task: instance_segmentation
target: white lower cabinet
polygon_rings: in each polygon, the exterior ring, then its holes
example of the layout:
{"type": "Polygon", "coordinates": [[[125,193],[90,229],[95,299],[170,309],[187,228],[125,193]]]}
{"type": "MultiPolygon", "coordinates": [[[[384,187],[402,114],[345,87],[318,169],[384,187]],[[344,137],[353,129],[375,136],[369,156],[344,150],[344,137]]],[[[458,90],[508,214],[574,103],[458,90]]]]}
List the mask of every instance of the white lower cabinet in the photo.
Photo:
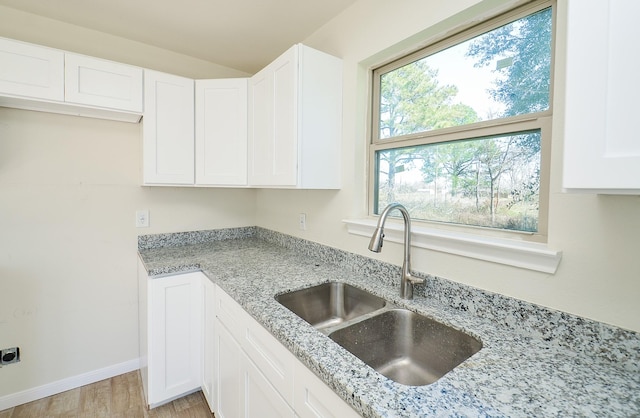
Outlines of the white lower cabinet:
{"type": "Polygon", "coordinates": [[[316,376],[236,302],[200,272],[196,272],[156,278],[149,278],[143,263],[138,259],[140,360],[143,388],[147,405],[153,408],[201,388],[212,412],[219,418],[265,418],[294,417],[307,418],[334,417],[347,418],[360,416],[316,376]]]}
{"type": "Polygon", "coordinates": [[[346,418],[359,416],[345,401],[340,398],[305,366],[274,337],[247,313],[232,298],[219,288],[215,289],[215,299],[216,321],[214,330],[215,340],[215,350],[214,384],[217,388],[217,403],[213,409],[217,417],[225,418],[242,417],[335,417],[346,418]]]}
{"type": "Polygon", "coordinates": [[[241,384],[241,350],[239,345],[227,329],[222,324],[218,318],[215,323],[216,324],[214,333],[215,337],[215,360],[214,379],[217,390],[217,403],[213,408],[217,418],[233,418],[241,416],[241,403],[243,399],[244,392],[241,384]]]}
{"type": "Polygon", "coordinates": [[[342,418],[359,417],[359,414],[354,411],[347,403],[334,392],[322,381],[301,363],[296,359],[294,382],[295,381],[293,406],[298,417],[303,418],[342,418]]]}
{"type": "Polygon", "coordinates": [[[214,378],[216,367],[215,362],[216,360],[215,355],[216,351],[215,346],[215,336],[214,331],[216,327],[215,309],[215,292],[216,286],[207,278],[202,276],[203,286],[203,320],[202,341],[203,345],[202,356],[202,390],[205,397],[212,412],[214,411],[214,406],[218,403],[216,393],[216,383],[214,378]]]}
{"type": "Polygon", "coordinates": [[[138,267],[140,319],[139,323],[141,372],[147,404],[152,408],[200,388],[202,381],[201,359],[202,341],[202,288],[204,275],[199,272],[149,279],[141,262],[138,267]]]}
{"type": "Polygon", "coordinates": [[[241,382],[244,393],[244,400],[242,403],[241,416],[248,418],[277,417],[294,417],[294,413],[293,409],[281,395],[267,378],[249,358],[246,354],[241,353],[241,382]]]}

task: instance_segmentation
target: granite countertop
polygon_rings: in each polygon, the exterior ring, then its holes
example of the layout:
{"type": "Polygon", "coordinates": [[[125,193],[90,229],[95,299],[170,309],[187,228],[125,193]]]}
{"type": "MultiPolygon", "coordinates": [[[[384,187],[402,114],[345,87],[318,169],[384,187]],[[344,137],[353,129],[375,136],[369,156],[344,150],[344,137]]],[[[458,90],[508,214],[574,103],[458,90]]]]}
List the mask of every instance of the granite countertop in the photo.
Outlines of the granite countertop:
{"type": "Polygon", "coordinates": [[[640,334],[475,289],[427,275],[427,284],[416,287],[416,297],[410,301],[399,299],[399,268],[373,260],[267,230],[252,227],[221,231],[139,237],[139,252],[150,276],[160,276],[200,269],[215,283],[226,292],[359,413],[366,417],[479,416],[597,416],[618,417],[640,416],[640,334]],[[415,387],[402,385],[382,376],[276,301],[275,295],[328,281],[342,281],[365,289],[394,303],[465,331],[483,342],[481,350],[433,384],[415,387]]]}

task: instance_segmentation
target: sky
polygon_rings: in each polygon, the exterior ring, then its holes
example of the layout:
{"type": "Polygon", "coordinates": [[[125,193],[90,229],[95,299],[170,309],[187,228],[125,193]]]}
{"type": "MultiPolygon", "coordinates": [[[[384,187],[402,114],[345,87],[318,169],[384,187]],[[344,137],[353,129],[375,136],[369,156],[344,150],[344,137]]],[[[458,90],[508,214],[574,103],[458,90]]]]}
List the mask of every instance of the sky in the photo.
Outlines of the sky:
{"type": "Polygon", "coordinates": [[[492,112],[496,114],[504,110],[505,106],[492,100],[487,90],[493,86],[492,81],[496,79],[499,74],[495,69],[495,65],[479,68],[474,67],[475,60],[465,56],[468,43],[466,42],[439,52],[426,58],[429,68],[438,69],[438,79],[442,85],[455,85],[460,90],[456,98],[459,102],[471,106],[483,120],[489,119],[488,115],[492,112]]]}

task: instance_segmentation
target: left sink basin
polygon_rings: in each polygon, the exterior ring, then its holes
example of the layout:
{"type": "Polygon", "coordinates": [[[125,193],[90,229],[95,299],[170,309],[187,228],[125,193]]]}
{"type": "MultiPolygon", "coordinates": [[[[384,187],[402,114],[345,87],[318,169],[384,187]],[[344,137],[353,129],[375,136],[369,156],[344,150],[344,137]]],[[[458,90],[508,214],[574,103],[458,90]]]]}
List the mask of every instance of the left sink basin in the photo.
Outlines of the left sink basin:
{"type": "Polygon", "coordinates": [[[359,288],[340,282],[329,282],[315,286],[275,296],[277,301],[318,329],[322,329],[338,325],[344,322],[375,311],[382,308],[386,305],[385,300],[359,288]]]}

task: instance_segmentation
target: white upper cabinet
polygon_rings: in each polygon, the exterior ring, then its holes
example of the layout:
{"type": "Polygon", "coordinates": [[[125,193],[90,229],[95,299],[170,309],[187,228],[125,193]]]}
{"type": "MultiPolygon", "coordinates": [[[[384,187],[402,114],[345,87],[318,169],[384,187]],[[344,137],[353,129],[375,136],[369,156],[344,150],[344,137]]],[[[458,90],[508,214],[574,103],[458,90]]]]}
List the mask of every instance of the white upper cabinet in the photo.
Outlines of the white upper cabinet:
{"type": "Polygon", "coordinates": [[[340,156],[342,105],[342,60],[298,43],[250,79],[249,88],[249,185],[263,187],[303,188],[314,189],[340,189],[340,156]]]}
{"type": "Polygon", "coordinates": [[[0,106],[129,122],[139,122],[142,111],[142,76],[143,72],[141,68],[69,53],[63,51],[7,39],[0,38],[0,106]]]}
{"type": "Polygon", "coordinates": [[[75,54],[65,53],[65,101],[72,103],[136,112],[143,112],[143,72],[142,68],[75,54]]]}
{"type": "Polygon", "coordinates": [[[64,101],[64,53],[61,51],[21,42],[0,38],[0,94],[21,96],[27,98],[31,98],[60,101],[64,101]]]}
{"type": "Polygon", "coordinates": [[[175,184],[192,185],[194,181],[194,80],[169,74],[149,70],[145,70],[144,85],[143,168],[143,184],[175,184]]]}
{"type": "Polygon", "coordinates": [[[640,95],[640,49],[633,45],[640,37],[640,25],[636,22],[640,12],[640,3],[636,0],[568,0],[567,5],[567,43],[565,87],[564,166],[563,186],[566,190],[613,194],[640,194],[640,141],[635,120],[640,109],[637,99],[640,95]]]}
{"type": "Polygon", "coordinates": [[[195,130],[196,134],[196,185],[224,186],[246,186],[247,182],[247,86],[248,80],[244,78],[232,79],[196,80],[195,130]]]}

